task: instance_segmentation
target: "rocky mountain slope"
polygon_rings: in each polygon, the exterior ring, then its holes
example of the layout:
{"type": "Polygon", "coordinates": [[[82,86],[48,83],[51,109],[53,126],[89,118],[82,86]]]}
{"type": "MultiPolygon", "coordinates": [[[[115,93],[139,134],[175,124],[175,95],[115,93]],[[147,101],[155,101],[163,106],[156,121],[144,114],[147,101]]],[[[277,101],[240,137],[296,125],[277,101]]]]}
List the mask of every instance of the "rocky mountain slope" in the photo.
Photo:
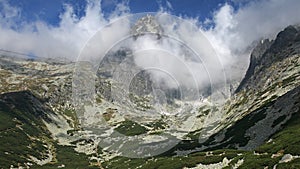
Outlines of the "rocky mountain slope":
{"type": "MultiPolygon", "coordinates": [[[[249,68],[243,80],[238,88],[237,87],[236,93],[225,105],[222,110],[226,114],[221,121],[225,123],[226,129],[216,135],[214,140],[219,140],[217,144],[221,144],[221,147],[226,147],[248,149],[252,149],[258,146],[281,127],[286,121],[290,119],[292,115],[298,111],[299,107],[298,100],[298,89],[300,82],[300,61],[299,57],[300,53],[300,41],[299,37],[300,29],[296,27],[289,26],[277,35],[277,38],[273,41],[265,40],[260,43],[253,51],[249,68]],[[239,124],[243,124],[244,133],[238,137],[244,137],[245,140],[237,139],[237,130],[232,130],[235,128],[242,132],[239,124]],[[222,145],[225,141],[227,145],[222,145]],[[237,119],[238,121],[234,124],[237,119]]],[[[210,138],[209,145],[214,144],[210,138]]]]}
{"type": "MultiPolygon", "coordinates": [[[[130,55],[130,51],[122,50],[115,53],[109,53],[110,59],[97,73],[95,102],[97,106],[90,110],[94,111],[95,117],[109,125],[99,129],[98,133],[87,128],[82,128],[76,109],[72,103],[72,80],[75,63],[66,63],[54,61],[30,60],[4,56],[0,56],[0,123],[1,143],[0,154],[0,168],[88,168],[161,168],[223,168],[254,168],[269,167],[286,168],[299,167],[299,128],[300,56],[300,29],[295,26],[290,26],[278,34],[275,40],[262,40],[253,51],[251,57],[250,66],[243,80],[232,97],[228,99],[223,106],[212,105],[209,101],[209,97],[201,101],[185,103],[175,99],[175,104],[188,104],[193,106],[185,116],[176,117],[164,115],[147,118],[133,118],[123,114],[128,108],[129,102],[122,105],[114,103],[109,94],[111,89],[119,90],[120,95],[125,93],[115,84],[110,71],[125,57],[130,55]],[[119,153],[129,148],[135,148],[133,144],[124,144],[125,140],[115,133],[120,133],[134,140],[142,140],[140,147],[155,142],[165,142],[165,138],[173,138],[179,143],[174,147],[160,155],[153,157],[147,157],[140,159],[121,157],[119,153]],[[115,143],[112,146],[103,142],[115,143]]],[[[130,102],[134,102],[136,112],[143,112],[151,108],[151,101],[150,90],[139,90],[139,88],[131,88],[130,102]]],[[[142,88],[151,83],[145,72],[137,76],[134,82],[142,88]]],[[[159,34],[160,28],[149,18],[140,22],[151,22],[154,27],[141,29],[159,34]]],[[[98,125],[99,121],[94,121],[92,125],[98,125]]],[[[137,36],[141,36],[142,32],[136,32],[137,36]]],[[[177,95],[173,92],[173,98],[177,95]]]]}

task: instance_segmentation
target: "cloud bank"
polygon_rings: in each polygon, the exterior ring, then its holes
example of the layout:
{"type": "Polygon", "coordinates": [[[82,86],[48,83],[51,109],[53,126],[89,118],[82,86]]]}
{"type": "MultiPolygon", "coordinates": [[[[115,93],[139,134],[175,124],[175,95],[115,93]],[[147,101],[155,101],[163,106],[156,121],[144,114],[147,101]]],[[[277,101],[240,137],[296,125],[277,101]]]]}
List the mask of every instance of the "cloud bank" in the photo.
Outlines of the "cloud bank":
{"type": "Polygon", "coordinates": [[[59,19],[60,17],[59,25],[56,27],[50,25],[43,21],[38,21],[29,23],[20,21],[21,9],[9,5],[7,1],[2,0],[0,3],[2,7],[0,15],[0,32],[1,36],[0,45],[0,49],[9,50],[34,55],[39,57],[54,58],[66,58],[70,60],[75,60],[78,56],[81,49],[90,38],[100,29],[106,25],[111,21],[119,17],[128,13],[128,7],[123,4],[119,4],[113,12],[105,19],[101,8],[100,2],[88,1],[85,11],[86,13],[84,17],[80,17],[75,14],[72,6],[68,4],[64,4],[64,12],[60,14],[59,19]]]}

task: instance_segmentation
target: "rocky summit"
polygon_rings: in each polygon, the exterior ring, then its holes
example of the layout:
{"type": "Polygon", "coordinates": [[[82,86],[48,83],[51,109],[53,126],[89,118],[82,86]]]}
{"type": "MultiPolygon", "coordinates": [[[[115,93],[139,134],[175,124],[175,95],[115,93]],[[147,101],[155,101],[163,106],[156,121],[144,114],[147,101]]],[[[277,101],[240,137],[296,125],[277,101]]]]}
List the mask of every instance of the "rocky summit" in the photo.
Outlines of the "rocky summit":
{"type": "Polygon", "coordinates": [[[139,36],[141,36],[147,34],[153,34],[157,35],[157,38],[160,38],[162,36],[163,32],[162,28],[161,27],[156,20],[156,19],[153,15],[147,14],[147,15],[139,19],[132,28],[131,30],[131,34],[136,38],[139,36]]]}
{"type": "MultiPolygon", "coordinates": [[[[249,67],[243,79],[231,97],[222,105],[214,105],[209,95],[205,95],[202,100],[183,101],[177,90],[168,90],[167,102],[162,109],[172,110],[178,107],[184,107],[184,113],[173,115],[154,111],[153,90],[149,87],[153,82],[148,72],[140,72],[132,81],[131,87],[127,92],[116,83],[113,71],[124,58],[131,57],[132,51],[124,49],[108,53],[96,75],[94,100],[92,104],[83,105],[84,111],[79,110],[73,103],[72,86],[74,82],[73,72],[77,63],[52,60],[19,58],[2,54],[0,58],[0,143],[0,168],[143,168],[147,169],[204,168],[300,168],[300,56],[300,29],[296,26],[290,26],[280,32],[274,40],[263,40],[257,43],[251,54],[249,67]],[[113,90],[120,98],[125,96],[129,98],[123,102],[117,102],[112,95],[113,90]],[[83,118],[79,113],[90,114],[83,118]],[[135,158],[140,155],[144,158],[135,158]],[[144,112],[153,112],[148,114],[144,112]]],[[[163,32],[153,16],[147,15],[137,21],[132,30],[132,34],[136,38],[148,33],[157,35],[159,39],[163,32]]]]}

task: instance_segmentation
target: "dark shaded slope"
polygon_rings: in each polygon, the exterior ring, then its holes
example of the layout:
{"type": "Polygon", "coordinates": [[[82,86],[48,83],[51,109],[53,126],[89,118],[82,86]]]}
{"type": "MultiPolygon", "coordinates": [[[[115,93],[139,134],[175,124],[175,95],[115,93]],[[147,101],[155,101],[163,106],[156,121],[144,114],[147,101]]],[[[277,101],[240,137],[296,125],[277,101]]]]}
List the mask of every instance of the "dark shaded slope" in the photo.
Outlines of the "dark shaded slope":
{"type": "Polygon", "coordinates": [[[51,113],[37,98],[27,91],[23,91],[21,92],[8,93],[0,95],[0,158],[0,166],[4,168],[9,168],[10,165],[17,166],[26,166],[29,158],[32,156],[42,159],[39,157],[47,158],[48,149],[46,147],[50,144],[49,140],[51,140],[50,134],[46,127],[43,123],[41,119],[49,121],[51,120],[47,117],[47,113],[51,113]]]}
{"type": "MultiPolygon", "coordinates": [[[[23,117],[24,122],[26,121],[30,121],[31,119],[34,120],[34,118],[41,118],[47,121],[47,122],[51,122],[51,119],[46,115],[51,114],[53,114],[51,110],[44,105],[44,101],[43,101],[35,96],[29,91],[22,91],[18,92],[7,93],[0,95],[0,101],[9,108],[10,111],[21,111],[25,113],[26,113],[27,118],[23,117]]],[[[14,116],[14,113],[10,113],[10,115],[14,116]]]]}
{"type": "Polygon", "coordinates": [[[213,136],[207,141],[203,144],[210,147],[209,149],[228,148],[237,148],[251,150],[257,147],[265,142],[270,136],[276,132],[280,131],[284,125],[289,125],[288,123],[291,118],[292,117],[299,113],[300,105],[300,86],[280,97],[275,101],[267,103],[255,111],[250,113],[227,129],[223,130],[222,132],[218,133],[213,136]]]}
{"type": "Polygon", "coordinates": [[[48,130],[43,121],[50,123],[54,122],[49,117],[50,114],[55,116],[55,113],[48,109],[41,100],[28,91],[17,92],[7,93],[0,95],[0,168],[20,167],[27,168],[27,167],[34,168],[57,168],[60,166],[65,166],[65,168],[98,168],[90,166],[88,157],[84,154],[75,152],[74,147],[58,145],[53,139],[50,132],[48,130]],[[43,162],[38,164],[32,159],[36,159],[43,162]]]}

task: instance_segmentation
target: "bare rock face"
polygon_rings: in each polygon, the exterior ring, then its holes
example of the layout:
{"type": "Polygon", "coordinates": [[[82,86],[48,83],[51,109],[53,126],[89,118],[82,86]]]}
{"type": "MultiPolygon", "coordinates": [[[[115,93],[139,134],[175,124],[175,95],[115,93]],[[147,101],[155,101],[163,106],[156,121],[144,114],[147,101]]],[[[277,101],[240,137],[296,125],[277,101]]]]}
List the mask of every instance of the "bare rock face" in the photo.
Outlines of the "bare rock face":
{"type": "Polygon", "coordinates": [[[131,32],[134,37],[134,38],[138,38],[140,36],[147,34],[153,34],[157,35],[157,38],[160,39],[163,32],[161,27],[156,20],[154,16],[150,15],[147,15],[139,19],[133,27],[131,31],[131,32]]]}
{"type": "Polygon", "coordinates": [[[268,39],[264,40],[263,40],[259,43],[257,45],[253,50],[251,54],[250,61],[250,63],[248,69],[244,78],[238,87],[236,91],[236,93],[240,91],[249,79],[254,73],[255,69],[256,68],[264,53],[269,49],[273,42],[268,39]]]}
{"type": "Polygon", "coordinates": [[[300,53],[300,29],[296,26],[289,26],[283,30],[284,31],[279,32],[275,40],[271,41],[267,39],[262,41],[256,46],[251,54],[249,67],[244,78],[235,92],[237,93],[244,89],[256,88],[258,83],[260,83],[260,78],[256,77],[262,76],[266,76],[266,70],[276,62],[280,62],[287,58],[300,53]]]}

